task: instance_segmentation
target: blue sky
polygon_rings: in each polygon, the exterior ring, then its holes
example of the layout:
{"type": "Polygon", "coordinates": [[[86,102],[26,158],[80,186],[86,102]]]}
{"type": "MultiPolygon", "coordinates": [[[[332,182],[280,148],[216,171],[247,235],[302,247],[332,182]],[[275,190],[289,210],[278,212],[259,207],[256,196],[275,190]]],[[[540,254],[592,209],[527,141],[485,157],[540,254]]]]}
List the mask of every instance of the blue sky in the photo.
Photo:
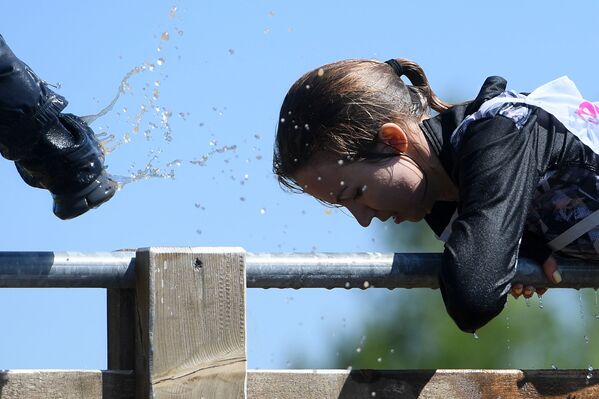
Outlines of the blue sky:
{"type": "MultiPolygon", "coordinates": [[[[109,203],[73,221],[60,221],[52,215],[49,193],[25,186],[9,161],[0,162],[4,193],[0,201],[5,229],[0,245],[1,251],[105,251],[152,246],[241,246],[250,252],[369,251],[406,251],[412,248],[390,247],[381,236],[391,227],[378,223],[365,230],[343,212],[326,209],[306,196],[287,194],[281,190],[271,174],[272,144],[280,105],[287,89],[299,75],[324,63],[346,58],[410,58],[422,64],[437,95],[459,101],[474,97],[486,75],[504,75],[512,89],[527,91],[567,73],[590,100],[599,98],[597,71],[599,56],[596,25],[599,3],[589,0],[568,4],[556,1],[452,2],[381,1],[377,2],[263,1],[136,1],[110,2],[10,2],[4,5],[3,35],[14,51],[48,82],[61,83],[58,91],[70,101],[67,111],[81,115],[96,113],[111,101],[128,71],[143,66],[144,70],[128,79],[129,86],[112,111],[92,124],[96,132],[115,135],[107,161],[109,172],[124,177],[149,164],[176,178],[156,178],[129,183],[109,203]],[[160,124],[167,117],[170,129],[160,124]],[[144,105],[146,112],[135,118],[144,105]]],[[[6,304],[0,336],[0,368],[106,368],[104,290],[0,290],[0,300],[6,304]]],[[[388,295],[390,301],[398,292],[248,290],[248,351],[250,368],[287,367],[290,354],[299,349],[317,360],[336,331],[359,335],[360,320],[368,315],[367,299],[388,295]]]]}

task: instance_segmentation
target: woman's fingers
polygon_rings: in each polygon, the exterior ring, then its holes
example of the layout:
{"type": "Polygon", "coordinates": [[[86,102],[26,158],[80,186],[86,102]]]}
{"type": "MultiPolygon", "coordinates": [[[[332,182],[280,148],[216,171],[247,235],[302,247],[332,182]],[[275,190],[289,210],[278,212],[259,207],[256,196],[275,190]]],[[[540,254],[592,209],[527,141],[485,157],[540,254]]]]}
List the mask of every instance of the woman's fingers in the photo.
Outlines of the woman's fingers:
{"type": "Polygon", "coordinates": [[[524,287],[523,284],[517,283],[512,286],[511,291],[511,295],[516,299],[520,297],[520,296],[524,296],[525,298],[529,298],[533,296],[535,292],[539,297],[543,295],[547,290],[547,288],[537,288],[533,286],[528,286],[524,287]]]}
{"type": "Polygon", "coordinates": [[[513,284],[511,291],[512,296],[517,299],[518,297],[522,295],[523,289],[523,285],[519,283],[513,284]]]}
{"type": "Polygon", "coordinates": [[[546,276],[549,280],[558,285],[562,280],[561,274],[557,268],[557,262],[553,256],[549,256],[543,265],[543,269],[546,276]]]}
{"type": "MultiPolygon", "coordinates": [[[[516,299],[521,296],[523,296],[526,298],[530,298],[536,292],[538,296],[542,296],[547,290],[547,288],[537,288],[531,285],[525,286],[520,283],[516,283],[512,285],[511,291],[511,295],[516,299]]],[[[558,269],[557,263],[554,257],[550,256],[546,260],[543,265],[543,269],[544,273],[549,280],[555,284],[559,284],[562,280],[561,275],[558,269]]]]}
{"type": "Polygon", "coordinates": [[[526,286],[523,291],[523,296],[526,298],[531,298],[535,291],[535,287],[531,286],[526,286]]]}

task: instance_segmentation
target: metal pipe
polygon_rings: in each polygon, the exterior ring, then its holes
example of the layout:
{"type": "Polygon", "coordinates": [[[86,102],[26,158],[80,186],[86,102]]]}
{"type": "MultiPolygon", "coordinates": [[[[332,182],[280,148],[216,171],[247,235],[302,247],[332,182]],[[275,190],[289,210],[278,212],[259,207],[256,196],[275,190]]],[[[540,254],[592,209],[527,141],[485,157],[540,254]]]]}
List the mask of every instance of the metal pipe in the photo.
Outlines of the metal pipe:
{"type": "MultiPolygon", "coordinates": [[[[372,287],[389,288],[438,288],[437,272],[441,262],[441,254],[426,253],[258,253],[246,253],[247,288],[368,288],[372,287]]],[[[135,288],[135,252],[130,251],[91,253],[69,252],[0,252],[0,287],[87,287],[110,288],[135,288]]],[[[540,287],[573,288],[599,288],[599,264],[569,259],[557,259],[563,281],[556,286],[548,282],[539,266],[530,260],[520,258],[515,281],[540,287]]]]}
{"type": "Polygon", "coordinates": [[[133,288],[135,283],[135,252],[127,251],[86,253],[74,252],[0,252],[0,287],[25,288],[43,287],[48,288],[64,287],[97,288],[133,288]]]}
{"type": "MultiPolygon", "coordinates": [[[[285,254],[263,253],[253,254],[247,253],[246,260],[247,288],[368,288],[373,287],[390,288],[438,288],[437,273],[442,261],[442,253],[309,253],[305,254],[295,253],[285,254]]],[[[529,259],[519,258],[516,276],[513,281],[538,287],[569,288],[599,288],[599,263],[569,259],[558,258],[559,269],[563,280],[558,286],[547,281],[540,266],[529,259]]]]}

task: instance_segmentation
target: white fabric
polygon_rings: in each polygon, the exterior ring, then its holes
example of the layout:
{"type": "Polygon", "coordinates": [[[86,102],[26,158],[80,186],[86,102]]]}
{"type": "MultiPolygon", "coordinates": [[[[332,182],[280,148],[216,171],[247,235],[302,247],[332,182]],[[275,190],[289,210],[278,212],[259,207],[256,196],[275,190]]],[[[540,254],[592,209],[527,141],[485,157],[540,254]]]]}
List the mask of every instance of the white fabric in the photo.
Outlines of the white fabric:
{"type": "Polygon", "coordinates": [[[567,76],[563,76],[539,87],[526,96],[508,97],[504,94],[489,100],[482,104],[480,110],[484,115],[506,103],[522,103],[539,107],[555,117],[572,133],[597,154],[599,154],[599,102],[591,102],[584,99],[573,82],[567,76]]]}

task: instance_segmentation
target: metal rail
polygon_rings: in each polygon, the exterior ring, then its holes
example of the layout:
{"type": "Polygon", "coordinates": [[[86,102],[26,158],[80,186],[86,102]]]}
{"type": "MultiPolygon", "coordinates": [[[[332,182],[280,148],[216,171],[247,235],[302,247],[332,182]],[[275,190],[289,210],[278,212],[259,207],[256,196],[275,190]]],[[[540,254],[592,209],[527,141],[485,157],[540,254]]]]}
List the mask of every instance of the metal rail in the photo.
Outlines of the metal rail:
{"type": "Polygon", "coordinates": [[[129,251],[84,253],[76,252],[0,252],[0,287],[27,288],[42,287],[51,288],[55,287],[116,288],[133,288],[135,283],[135,273],[134,268],[135,252],[129,251]]]}
{"type": "MultiPolygon", "coordinates": [[[[441,261],[441,254],[421,253],[393,254],[389,253],[246,253],[247,288],[368,288],[372,287],[389,288],[438,288],[437,274],[441,261]]],[[[0,287],[88,287],[111,288],[133,288],[135,283],[135,252],[129,251],[84,253],[76,252],[0,252],[0,287]]],[[[599,264],[568,259],[558,259],[563,280],[556,288],[599,288],[599,264]]],[[[540,267],[528,259],[520,259],[515,281],[537,286],[554,287],[545,278],[540,267]]]]}

